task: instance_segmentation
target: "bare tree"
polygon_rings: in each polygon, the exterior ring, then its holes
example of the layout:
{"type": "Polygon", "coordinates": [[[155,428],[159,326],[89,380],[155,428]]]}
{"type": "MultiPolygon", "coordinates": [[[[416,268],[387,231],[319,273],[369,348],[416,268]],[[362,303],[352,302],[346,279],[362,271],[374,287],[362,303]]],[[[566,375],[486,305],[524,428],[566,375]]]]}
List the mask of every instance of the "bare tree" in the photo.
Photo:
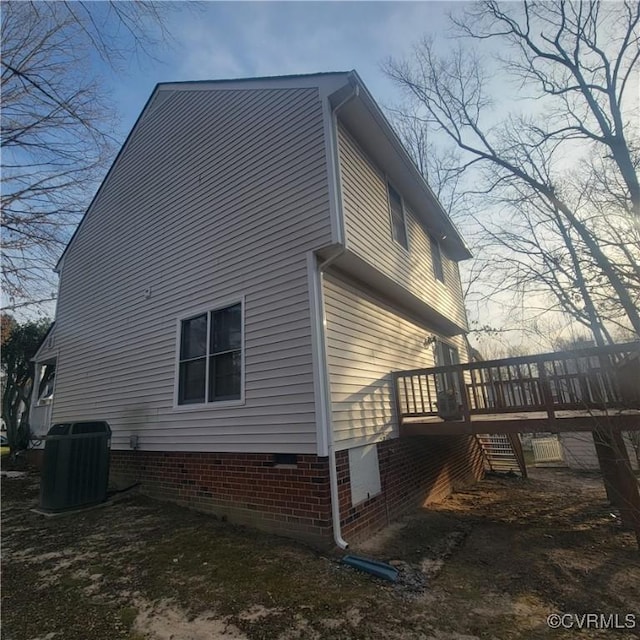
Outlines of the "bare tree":
{"type": "Polygon", "coordinates": [[[166,34],[162,16],[157,6],[150,2],[29,2],[7,1],[2,5],[2,34],[1,81],[2,99],[1,142],[3,150],[2,191],[2,221],[3,243],[2,283],[6,307],[12,309],[47,302],[53,298],[56,285],[51,271],[79,218],[88,205],[100,178],[114,155],[117,141],[114,136],[117,120],[104,83],[92,70],[92,63],[99,59],[120,70],[137,54],[149,52],[166,34]]]}
{"type": "Polygon", "coordinates": [[[430,128],[423,122],[417,109],[407,112],[405,108],[391,108],[387,110],[394,127],[420,171],[444,208],[453,219],[464,220],[469,213],[470,205],[462,181],[463,173],[459,151],[454,145],[448,144],[446,140],[441,140],[434,144],[430,137],[430,128]]]}
{"type": "Polygon", "coordinates": [[[633,3],[614,4],[549,2],[501,5],[491,0],[474,6],[454,22],[463,35],[482,45],[500,44],[499,73],[487,71],[478,53],[470,47],[458,46],[449,56],[438,56],[432,42],[424,40],[407,61],[389,61],[385,70],[412,98],[407,117],[416,112],[423,123],[452,140],[463,154],[460,169],[474,172],[474,191],[494,207],[500,205],[500,217],[509,224],[495,225],[485,219],[476,218],[493,243],[502,245],[501,259],[493,262],[512,277],[506,281],[518,290],[548,295],[556,302],[552,304],[591,328],[599,343],[607,339],[602,324],[614,318],[631,327],[640,336],[640,321],[637,272],[638,262],[639,195],[637,173],[640,146],[633,119],[639,117],[636,103],[640,7],[633,3]],[[513,80],[536,101],[536,109],[495,122],[491,120],[496,101],[490,90],[491,79],[500,73],[513,80]]]}

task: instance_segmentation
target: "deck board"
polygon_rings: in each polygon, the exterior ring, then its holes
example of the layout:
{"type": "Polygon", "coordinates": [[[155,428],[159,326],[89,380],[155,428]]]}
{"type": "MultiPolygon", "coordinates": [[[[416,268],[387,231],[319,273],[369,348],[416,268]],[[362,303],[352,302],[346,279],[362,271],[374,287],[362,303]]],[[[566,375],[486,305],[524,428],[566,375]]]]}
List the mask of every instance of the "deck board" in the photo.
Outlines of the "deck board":
{"type": "Polygon", "coordinates": [[[470,420],[445,421],[436,416],[422,417],[403,417],[401,423],[401,434],[406,435],[436,435],[520,433],[549,432],[592,431],[601,426],[608,426],[623,430],[640,430],[640,410],[629,409],[612,412],[593,410],[556,411],[554,420],[549,418],[546,412],[522,412],[472,415],[470,420]]]}

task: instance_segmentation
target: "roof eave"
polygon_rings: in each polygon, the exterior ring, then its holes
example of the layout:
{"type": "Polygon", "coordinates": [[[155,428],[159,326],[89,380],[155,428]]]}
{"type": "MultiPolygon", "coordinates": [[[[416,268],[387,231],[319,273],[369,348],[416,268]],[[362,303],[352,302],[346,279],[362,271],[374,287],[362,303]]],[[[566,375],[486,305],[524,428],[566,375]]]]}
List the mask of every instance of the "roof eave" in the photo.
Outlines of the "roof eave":
{"type": "Polygon", "coordinates": [[[350,76],[359,89],[357,98],[369,112],[378,126],[383,132],[412,180],[422,192],[425,199],[436,214],[441,220],[450,238],[450,244],[454,249],[454,257],[459,261],[471,258],[472,254],[452,220],[414,163],[386,117],[355,70],[352,70],[350,76]]]}

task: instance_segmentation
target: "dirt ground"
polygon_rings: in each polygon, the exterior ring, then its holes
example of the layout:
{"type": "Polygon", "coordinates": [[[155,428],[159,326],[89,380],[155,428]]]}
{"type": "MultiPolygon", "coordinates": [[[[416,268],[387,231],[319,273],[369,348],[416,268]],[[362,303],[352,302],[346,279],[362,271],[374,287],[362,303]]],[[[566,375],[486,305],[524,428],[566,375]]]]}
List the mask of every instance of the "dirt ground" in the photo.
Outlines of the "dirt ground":
{"type": "Polygon", "coordinates": [[[38,477],[34,474],[2,480],[2,638],[9,640],[267,640],[415,639],[430,640],[606,638],[640,638],[640,557],[632,535],[621,530],[606,503],[604,492],[596,476],[579,476],[562,469],[533,470],[530,480],[489,478],[435,507],[417,512],[351,552],[393,563],[400,570],[400,583],[383,582],[340,563],[340,554],[323,553],[298,544],[219,521],[215,518],[132,494],[101,508],[57,518],[45,518],[28,510],[37,503],[38,477]],[[562,620],[574,629],[549,629],[546,617],[554,613],[576,615],[562,620]],[[588,613],[618,615],[580,630],[588,613]],[[627,614],[634,614],[638,626],[632,630],[627,614]],[[604,624],[618,629],[595,629],[604,624]]]}

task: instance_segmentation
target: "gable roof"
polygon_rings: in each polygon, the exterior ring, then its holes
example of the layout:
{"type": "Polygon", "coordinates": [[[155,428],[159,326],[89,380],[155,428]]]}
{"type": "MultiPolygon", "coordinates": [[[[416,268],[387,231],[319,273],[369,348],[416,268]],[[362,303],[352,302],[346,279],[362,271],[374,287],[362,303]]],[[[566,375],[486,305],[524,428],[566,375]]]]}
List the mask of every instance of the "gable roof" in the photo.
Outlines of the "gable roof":
{"type": "Polygon", "coordinates": [[[451,257],[460,260],[472,257],[457,229],[404,148],[397,135],[355,70],[350,71],[227,79],[171,82],[158,83],[143,108],[57,263],[55,270],[60,271],[65,257],[109,179],[134,134],[147,115],[160,105],[165,97],[176,91],[192,91],[275,88],[298,88],[317,87],[326,94],[334,108],[352,88],[356,89],[354,99],[341,107],[340,116],[364,144],[365,149],[388,172],[426,226],[447,249],[451,257]]]}
{"type": "Polygon", "coordinates": [[[53,335],[53,332],[55,328],[55,321],[50,323],[50,324],[40,342],[34,354],[30,360],[33,362],[37,361],[42,351],[46,351],[47,347],[45,348],[48,338],[53,335]]]}
{"type": "Polygon", "coordinates": [[[72,245],[94,205],[108,183],[110,177],[139,126],[162,100],[162,94],[168,95],[174,91],[213,90],[220,89],[295,88],[317,87],[326,86],[328,94],[337,88],[342,83],[346,82],[350,72],[325,72],[321,73],[225,79],[170,82],[157,83],[149,97],[100,185],[66,246],[55,267],[55,271],[60,272],[65,256],[72,245]]]}

